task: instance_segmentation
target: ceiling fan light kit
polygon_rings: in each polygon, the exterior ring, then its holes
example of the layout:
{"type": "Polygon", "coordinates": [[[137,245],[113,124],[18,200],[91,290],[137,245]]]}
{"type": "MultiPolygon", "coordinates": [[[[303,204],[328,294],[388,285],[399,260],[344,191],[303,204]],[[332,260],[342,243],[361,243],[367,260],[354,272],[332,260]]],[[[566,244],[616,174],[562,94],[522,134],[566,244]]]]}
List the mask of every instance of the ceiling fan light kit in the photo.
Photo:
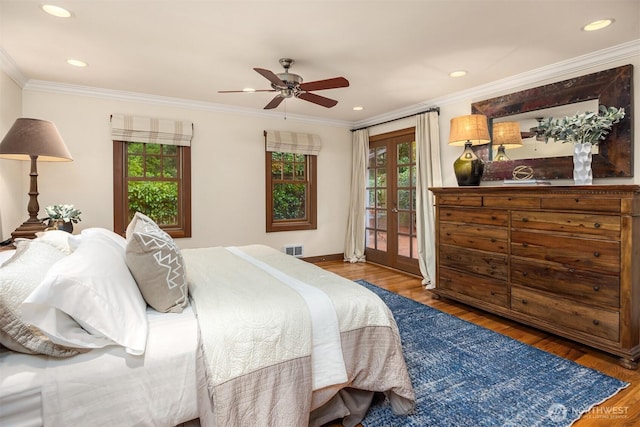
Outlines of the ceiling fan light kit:
{"type": "MultiPolygon", "coordinates": [[[[313,91],[348,87],[349,83],[347,79],[343,77],[337,77],[305,83],[300,75],[288,72],[295,61],[289,58],[282,58],[279,61],[285,71],[277,74],[269,70],[261,68],[254,68],[255,71],[270,81],[272,89],[268,90],[257,90],[254,92],[277,92],[277,94],[263,109],[272,109],[277,108],[284,99],[294,97],[328,108],[335,106],[339,101],[312,93],[313,91]]],[[[244,91],[219,91],[219,93],[235,93],[244,91]]]]}

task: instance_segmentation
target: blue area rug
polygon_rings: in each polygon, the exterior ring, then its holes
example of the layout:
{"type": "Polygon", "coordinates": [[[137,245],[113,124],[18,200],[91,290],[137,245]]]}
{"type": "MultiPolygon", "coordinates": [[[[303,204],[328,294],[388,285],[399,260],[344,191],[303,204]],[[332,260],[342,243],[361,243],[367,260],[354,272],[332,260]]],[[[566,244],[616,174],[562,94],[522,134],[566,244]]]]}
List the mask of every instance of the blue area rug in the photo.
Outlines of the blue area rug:
{"type": "Polygon", "coordinates": [[[417,427],[504,426],[568,426],[593,407],[614,395],[629,384],[461,319],[375,286],[363,280],[356,281],[379,295],[392,311],[399,327],[405,358],[417,399],[415,412],[408,416],[395,416],[386,402],[373,404],[362,424],[366,427],[390,427],[413,426],[417,427]]]}

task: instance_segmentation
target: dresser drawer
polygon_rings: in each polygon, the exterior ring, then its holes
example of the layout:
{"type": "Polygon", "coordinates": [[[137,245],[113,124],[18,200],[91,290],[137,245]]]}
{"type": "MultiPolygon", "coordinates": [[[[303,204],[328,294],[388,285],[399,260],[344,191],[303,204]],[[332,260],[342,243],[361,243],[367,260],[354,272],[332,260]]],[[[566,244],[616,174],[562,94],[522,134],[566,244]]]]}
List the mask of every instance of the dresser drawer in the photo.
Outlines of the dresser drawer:
{"type": "Polygon", "coordinates": [[[511,227],[520,229],[537,230],[586,235],[593,236],[602,236],[612,239],[619,239],[621,227],[620,217],[614,216],[573,213],[543,212],[527,211],[512,211],[511,216],[511,227]]]}
{"type": "Polygon", "coordinates": [[[554,198],[550,197],[541,199],[541,208],[544,209],[571,210],[577,210],[589,212],[602,212],[621,213],[621,199],[615,198],[610,199],[606,198],[586,198],[578,196],[574,197],[568,197],[554,198]]]}
{"type": "Polygon", "coordinates": [[[461,248],[456,246],[441,245],[439,255],[439,264],[442,266],[490,277],[500,280],[506,281],[508,277],[508,266],[507,255],[461,248]]]}
{"type": "Polygon", "coordinates": [[[515,208],[525,208],[540,209],[540,197],[513,196],[485,196],[482,204],[486,207],[515,208]]]}
{"type": "Polygon", "coordinates": [[[507,307],[508,300],[507,293],[507,283],[502,281],[459,272],[448,268],[441,267],[439,271],[439,281],[436,288],[443,289],[472,297],[489,303],[503,307],[507,307]]]}
{"type": "Polygon", "coordinates": [[[469,206],[482,207],[482,196],[462,196],[446,195],[441,196],[436,196],[436,205],[441,205],[464,206],[469,206]]]}
{"type": "Polygon", "coordinates": [[[547,234],[512,230],[511,235],[511,255],[559,263],[568,268],[573,268],[577,270],[585,270],[603,273],[620,274],[620,242],[561,236],[547,234]]]}
{"type": "Polygon", "coordinates": [[[511,309],[546,321],[556,326],[568,328],[617,342],[619,341],[619,312],[599,308],[575,302],[548,294],[512,286],[511,291],[511,309]]]}
{"type": "Polygon", "coordinates": [[[553,263],[530,261],[512,257],[510,269],[511,273],[511,283],[526,288],[534,288],[552,293],[582,302],[588,302],[594,305],[603,305],[618,308],[620,304],[619,276],[588,272],[563,267],[553,263]]]}
{"type": "Polygon", "coordinates": [[[509,222],[509,216],[507,211],[503,210],[477,209],[454,208],[450,207],[439,208],[439,217],[440,221],[445,221],[460,222],[474,224],[489,225],[507,227],[509,222]]]}
{"type": "Polygon", "coordinates": [[[439,232],[439,243],[458,246],[475,249],[501,253],[508,253],[508,229],[495,227],[441,222],[439,232]]]}

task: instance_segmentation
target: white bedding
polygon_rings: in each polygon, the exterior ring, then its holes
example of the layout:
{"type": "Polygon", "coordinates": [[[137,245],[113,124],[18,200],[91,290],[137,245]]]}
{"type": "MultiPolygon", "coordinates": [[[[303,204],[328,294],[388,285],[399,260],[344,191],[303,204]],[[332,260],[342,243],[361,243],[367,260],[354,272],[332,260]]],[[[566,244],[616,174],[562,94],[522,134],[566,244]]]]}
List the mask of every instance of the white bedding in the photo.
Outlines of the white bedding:
{"type": "Polygon", "coordinates": [[[130,426],[137,425],[175,425],[198,417],[196,367],[198,351],[197,321],[192,310],[189,306],[182,314],[160,313],[148,308],[149,334],[146,351],[143,356],[128,355],[123,347],[111,346],[63,359],[10,352],[0,353],[0,426],[26,425],[60,427],[88,425],[130,426]]]}

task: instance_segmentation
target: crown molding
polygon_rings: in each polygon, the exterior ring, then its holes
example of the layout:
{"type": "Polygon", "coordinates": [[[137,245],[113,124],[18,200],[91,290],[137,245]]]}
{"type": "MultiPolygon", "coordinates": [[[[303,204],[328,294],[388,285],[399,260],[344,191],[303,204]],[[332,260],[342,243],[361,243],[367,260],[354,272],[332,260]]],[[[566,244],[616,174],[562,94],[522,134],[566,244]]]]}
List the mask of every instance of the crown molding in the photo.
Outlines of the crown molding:
{"type": "Polygon", "coordinates": [[[24,87],[28,80],[22,73],[17,65],[4,49],[0,45],[0,67],[8,76],[14,80],[19,87],[24,88],[24,87]]]}
{"type": "Polygon", "coordinates": [[[510,91],[518,87],[536,84],[546,80],[560,78],[569,74],[585,71],[591,68],[639,56],[640,49],[640,38],[632,41],[601,50],[592,52],[581,56],[532,70],[523,73],[469,89],[429,100],[404,108],[353,123],[352,129],[375,126],[377,124],[398,119],[409,115],[416,114],[428,108],[461,102],[473,99],[481,99],[501,92],[510,91]]]}
{"type": "Polygon", "coordinates": [[[232,106],[208,102],[178,98],[153,95],[141,93],[100,88],[37,80],[29,80],[24,86],[25,90],[74,95],[129,102],[135,102],[156,105],[169,106],[179,108],[217,112],[273,119],[284,119],[323,125],[342,127],[348,127],[352,124],[347,121],[325,119],[311,116],[288,114],[260,109],[232,106]]]}

